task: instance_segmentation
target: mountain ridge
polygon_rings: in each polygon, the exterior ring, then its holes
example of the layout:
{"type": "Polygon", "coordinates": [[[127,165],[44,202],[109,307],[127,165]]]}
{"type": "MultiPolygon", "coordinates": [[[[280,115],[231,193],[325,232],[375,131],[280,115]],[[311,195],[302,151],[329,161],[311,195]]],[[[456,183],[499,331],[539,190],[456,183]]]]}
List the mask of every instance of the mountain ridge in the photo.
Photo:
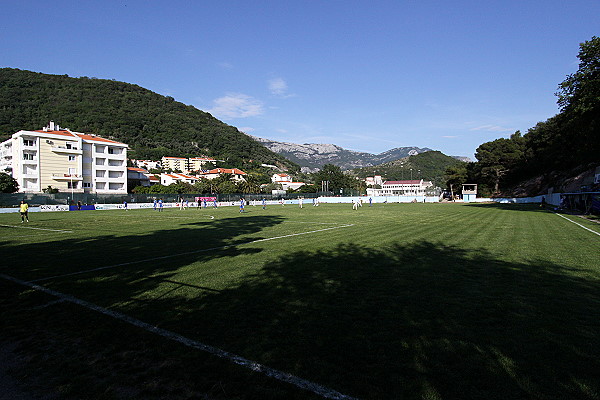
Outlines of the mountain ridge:
{"type": "MultiPolygon", "coordinates": [[[[422,148],[413,146],[399,147],[388,150],[378,154],[349,150],[334,144],[324,144],[308,143],[300,144],[288,142],[281,142],[251,135],[247,135],[272,151],[285,157],[291,161],[301,166],[303,172],[313,172],[326,164],[334,164],[345,170],[375,166],[401,159],[410,156],[432,151],[434,150],[426,147],[422,148]]],[[[464,162],[465,157],[452,157],[464,162]]]]}

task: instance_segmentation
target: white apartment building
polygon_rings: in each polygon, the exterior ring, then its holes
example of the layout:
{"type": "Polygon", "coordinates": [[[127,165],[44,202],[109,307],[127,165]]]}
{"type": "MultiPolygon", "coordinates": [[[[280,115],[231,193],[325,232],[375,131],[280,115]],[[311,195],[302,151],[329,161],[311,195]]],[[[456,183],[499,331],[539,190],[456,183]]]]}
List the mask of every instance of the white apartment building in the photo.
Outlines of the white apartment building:
{"type": "Polygon", "coordinates": [[[167,156],[161,158],[161,166],[165,169],[169,169],[173,171],[188,172],[188,159],[179,157],[165,157],[167,156]]]}
{"type": "Polygon", "coordinates": [[[211,168],[215,167],[216,165],[217,160],[211,158],[205,157],[196,157],[192,158],[188,158],[188,170],[191,171],[200,171],[205,170],[207,166],[211,168]]]}
{"type": "Polygon", "coordinates": [[[127,193],[127,172],[126,161],[128,145],[97,136],[62,129],[52,121],[49,126],[41,130],[31,131],[22,130],[14,134],[7,141],[0,143],[0,170],[10,173],[19,185],[19,192],[40,192],[49,186],[58,189],[62,192],[83,193],[127,193]]]}
{"type": "Polygon", "coordinates": [[[432,181],[419,180],[386,181],[382,184],[380,189],[367,188],[367,196],[400,196],[404,195],[409,196],[422,196],[426,194],[426,190],[433,187],[432,181]]]}

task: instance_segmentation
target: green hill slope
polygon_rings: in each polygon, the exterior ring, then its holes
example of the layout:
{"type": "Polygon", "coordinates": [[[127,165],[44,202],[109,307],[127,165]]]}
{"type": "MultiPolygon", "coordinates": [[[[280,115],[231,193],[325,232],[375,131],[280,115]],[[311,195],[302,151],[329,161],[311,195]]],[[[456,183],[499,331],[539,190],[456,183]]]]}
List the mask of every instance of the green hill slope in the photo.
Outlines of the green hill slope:
{"type": "Polygon", "coordinates": [[[415,179],[421,179],[433,181],[438,186],[445,186],[444,181],[444,173],[449,166],[458,164],[463,162],[437,151],[427,152],[407,157],[401,159],[376,166],[356,169],[353,171],[357,176],[363,178],[367,176],[380,175],[386,180],[402,180],[415,179]]]}
{"type": "Polygon", "coordinates": [[[22,129],[40,129],[52,120],[63,126],[76,131],[95,134],[127,143],[132,150],[132,157],[157,159],[163,156],[192,156],[207,155],[223,160],[230,165],[249,169],[261,163],[273,164],[294,169],[298,167],[282,156],[272,152],[235,128],[220,121],[207,113],[136,85],[111,80],[88,78],[72,78],[65,75],[51,75],[3,67],[0,71],[0,140],[5,140],[12,134],[22,129]]]}

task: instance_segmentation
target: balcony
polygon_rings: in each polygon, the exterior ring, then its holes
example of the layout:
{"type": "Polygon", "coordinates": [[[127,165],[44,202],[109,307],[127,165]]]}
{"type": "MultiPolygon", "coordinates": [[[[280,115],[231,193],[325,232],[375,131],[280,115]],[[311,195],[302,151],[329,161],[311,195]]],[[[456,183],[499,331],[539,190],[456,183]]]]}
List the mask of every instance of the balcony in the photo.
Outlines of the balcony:
{"type": "Polygon", "coordinates": [[[65,146],[54,146],[53,148],[52,146],[52,151],[58,153],[63,153],[81,155],[83,154],[83,150],[76,147],[72,147],[68,148],[65,146]]]}
{"type": "Polygon", "coordinates": [[[83,180],[83,178],[81,174],[67,174],[53,173],[51,177],[55,180],[64,181],[79,181],[83,180]]]}

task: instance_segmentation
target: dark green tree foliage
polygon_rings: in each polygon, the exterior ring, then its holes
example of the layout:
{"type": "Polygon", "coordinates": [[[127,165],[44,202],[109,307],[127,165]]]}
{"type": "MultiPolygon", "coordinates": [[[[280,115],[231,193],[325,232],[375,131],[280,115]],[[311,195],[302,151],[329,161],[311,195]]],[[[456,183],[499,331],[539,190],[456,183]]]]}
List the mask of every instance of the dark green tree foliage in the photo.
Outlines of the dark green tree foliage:
{"type": "Polygon", "coordinates": [[[342,172],[340,167],[332,164],[327,164],[322,167],[320,171],[315,174],[314,180],[316,185],[320,186],[322,181],[327,181],[329,182],[328,186],[330,191],[336,193],[340,191],[340,189],[346,188],[350,188],[354,187],[355,183],[353,178],[347,175],[342,172]]]}
{"type": "Polygon", "coordinates": [[[19,187],[18,182],[11,176],[5,173],[1,172],[0,173],[0,192],[3,193],[13,193],[18,191],[19,187]]]}
{"type": "Polygon", "coordinates": [[[558,103],[562,111],[585,113],[589,111],[596,110],[600,101],[600,38],[594,36],[591,40],[580,44],[580,50],[578,56],[580,61],[578,71],[568,76],[559,86],[559,90],[556,94],[558,97],[558,103]]]}
{"type": "Polygon", "coordinates": [[[463,184],[468,183],[468,176],[467,163],[462,162],[451,166],[446,169],[445,174],[446,187],[451,190],[455,193],[460,192],[463,184]]]}
{"type": "Polygon", "coordinates": [[[2,67],[0,71],[0,140],[5,140],[20,129],[35,130],[40,129],[52,120],[64,127],[81,132],[94,134],[124,142],[130,145],[132,157],[158,160],[163,156],[174,156],[189,157],[201,155],[211,156],[225,161],[225,165],[250,169],[263,163],[272,164],[290,168],[298,168],[294,164],[269,150],[235,128],[220,121],[208,113],[135,85],[109,80],[50,75],[2,67]]]}
{"type": "Polygon", "coordinates": [[[508,172],[517,168],[524,158],[524,141],[518,130],[509,140],[503,138],[482,144],[477,148],[475,156],[478,160],[482,178],[493,187],[495,193],[499,192],[500,183],[508,172]]]}

